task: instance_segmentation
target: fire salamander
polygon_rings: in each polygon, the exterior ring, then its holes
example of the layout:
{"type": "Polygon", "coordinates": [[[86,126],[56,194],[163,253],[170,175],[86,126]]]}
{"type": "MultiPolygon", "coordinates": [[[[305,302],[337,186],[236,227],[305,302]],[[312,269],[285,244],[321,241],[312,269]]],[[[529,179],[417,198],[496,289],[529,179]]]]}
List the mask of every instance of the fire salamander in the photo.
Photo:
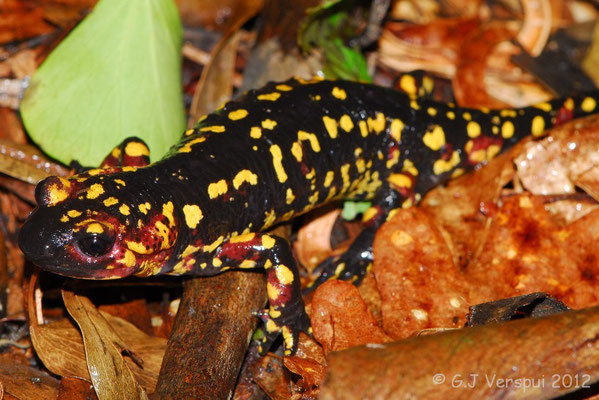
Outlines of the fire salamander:
{"type": "Polygon", "coordinates": [[[72,277],[102,279],[169,274],[213,275],[232,268],[263,268],[267,275],[269,308],[260,313],[267,333],[261,350],[266,350],[281,333],[287,355],[295,351],[299,332],[310,330],[301,295],[297,266],[287,240],[265,232],[274,225],[329,202],[341,199],[372,200],[372,207],[363,214],[364,229],[345,254],[324,264],[315,286],[332,277],[359,283],[372,262],[372,243],[377,228],[400,208],[415,205],[426,191],[488,160],[526,136],[540,137],[547,128],[571,119],[596,112],[599,92],[547,102],[520,109],[482,110],[461,108],[417,96],[414,77],[407,76],[401,83],[408,93],[356,82],[293,79],[283,83],[271,83],[259,90],[250,91],[200,120],[163,159],[150,165],[148,148],[138,139],[127,140],[108,156],[101,167],[68,178],[50,177],[38,184],[35,194],[38,205],[20,230],[19,245],[27,257],[45,270],[72,277]]]}

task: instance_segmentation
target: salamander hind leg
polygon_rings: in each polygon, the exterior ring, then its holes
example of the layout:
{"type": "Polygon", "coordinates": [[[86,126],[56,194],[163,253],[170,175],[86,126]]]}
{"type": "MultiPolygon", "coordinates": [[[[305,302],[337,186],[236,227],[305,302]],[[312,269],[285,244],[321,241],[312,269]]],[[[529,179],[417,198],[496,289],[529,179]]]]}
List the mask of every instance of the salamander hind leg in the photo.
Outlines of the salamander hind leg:
{"type": "Polygon", "coordinates": [[[346,252],[336,258],[331,257],[322,262],[316,269],[320,274],[317,279],[310,283],[304,291],[305,294],[309,293],[325,282],[330,279],[337,279],[349,281],[358,286],[366,274],[372,267],[373,259],[373,252],[372,247],[375,235],[379,228],[396,209],[400,207],[404,197],[396,191],[389,189],[384,192],[364,214],[362,221],[364,225],[363,230],[357,237],[346,252]]]}
{"type": "Polygon", "coordinates": [[[129,137],[113,149],[100,165],[100,168],[119,167],[143,167],[149,165],[150,161],[149,154],[149,149],[144,141],[136,137],[129,137]]]}
{"type": "Polygon", "coordinates": [[[292,254],[289,242],[283,238],[272,235],[251,233],[237,236],[228,240],[216,251],[215,258],[218,264],[236,266],[240,268],[264,268],[267,276],[267,291],[269,303],[269,308],[256,313],[264,322],[265,334],[260,347],[260,353],[265,354],[279,336],[283,337],[284,350],[287,355],[295,353],[300,331],[311,333],[309,318],[305,312],[301,291],[298,269],[292,254]]]}

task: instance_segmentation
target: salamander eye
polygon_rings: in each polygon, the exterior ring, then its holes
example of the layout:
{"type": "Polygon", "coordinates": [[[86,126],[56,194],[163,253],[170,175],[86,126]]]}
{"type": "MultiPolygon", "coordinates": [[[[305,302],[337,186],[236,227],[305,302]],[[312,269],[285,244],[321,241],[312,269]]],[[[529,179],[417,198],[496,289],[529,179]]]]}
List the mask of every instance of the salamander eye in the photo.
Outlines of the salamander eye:
{"type": "Polygon", "coordinates": [[[77,245],[81,252],[91,257],[98,257],[106,254],[112,248],[114,241],[110,240],[109,239],[98,234],[91,234],[82,238],[77,241],[77,245]]]}

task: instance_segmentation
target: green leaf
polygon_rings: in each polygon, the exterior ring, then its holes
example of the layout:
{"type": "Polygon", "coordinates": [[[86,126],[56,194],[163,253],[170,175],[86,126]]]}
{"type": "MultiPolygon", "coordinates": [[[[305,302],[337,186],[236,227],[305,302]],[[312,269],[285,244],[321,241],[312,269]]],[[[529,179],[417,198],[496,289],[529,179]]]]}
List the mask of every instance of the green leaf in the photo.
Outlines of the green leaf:
{"type": "Polygon", "coordinates": [[[347,201],[343,203],[342,217],[346,220],[353,220],[358,216],[356,215],[363,214],[371,206],[371,202],[361,202],[347,201]]]}
{"type": "Polygon", "coordinates": [[[319,6],[309,9],[305,20],[300,27],[298,35],[298,42],[303,51],[307,52],[315,48],[320,49],[323,56],[323,71],[325,76],[330,79],[345,79],[366,82],[372,82],[372,78],[368,72],[367,64],[358,46],[349,46],[344,43],[355,36],[359,22],[353,15],[358,3],[353,0],[331,0],[322,2],[319,6]]]}
{"type": "Polygon", "coordinates": [[[180,50],[182,30],[177,8],[172,0],[100,0],[94,9],[49,56],[33,77],[21,105],[23,120],[32,139],[49,155],[67,164],[74,160],[88,166],[97,166],[113,147],[129,136],[140,136],[149,145],[153,159],[160,158],[180,136],[184,128],[184,113],[181,89],[181,55],[180,50]]]}

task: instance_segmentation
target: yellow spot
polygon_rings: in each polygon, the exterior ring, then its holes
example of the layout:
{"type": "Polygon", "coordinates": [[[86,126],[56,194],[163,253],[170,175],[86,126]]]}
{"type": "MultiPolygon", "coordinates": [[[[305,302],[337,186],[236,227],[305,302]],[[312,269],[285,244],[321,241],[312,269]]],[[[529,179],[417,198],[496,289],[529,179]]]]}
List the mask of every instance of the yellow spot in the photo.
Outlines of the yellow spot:
{"type": "Polygon", "coordinates": [[[492,124],[496,124],[497,125],[501,123],[501,118],[498,116],[496,115],[491,118],[491,120],[492,124]]]}
{"type": "Polygon", "coordinates": [[[515,130],[514,124],[510,121],[505,121],[507,122],[504,122],[501,128],[501,133],[503,138],[507,139],[511,138],[514,134],[515,130]]]}
{"type": "Polygon", "coordinates": [[[564,106],[567,110],[572,111],[574,108],[574,102],[572,98],[567,98],[564,102],[564,106]]]}
{"type": "Polygon", "coordinates": [[[485,150],[481,149],[473,152],[469,155],[470,160],[476,162],[476,163],[480,163],[486,160],[486,154],[485,150]]]}
{"type": "Polygon", "coordinates": [[[586,97],[582,102],[581,105],[581,109],[585,112],[591,112],[595,109],[596,105],[596,101],[594,98],[590,97],[586,97]]]}
{"type": "Polygon", "coordinates": [[[218,267],[222,266],[222,261],[218,258],[213,258],[212,262],[213,266],[218,267]]]}
{"type": "Polygon", "coordinates": [[[427,110],[428,114],[432,116],[436,116],[438,111],[437,110],[436,108],[430,107],[427,110]]]}
{"type": "Polygon", "coordinates": [[[363,173],[365,170],[365,163],[364,159],[361,159],[361,158],[356,161],[356,167],[359,173],[363,173]]]}
{"type": "Polygon", "coordinates": [[[464,112],[462,115],[462,116],[465,120],[470,121],[472,118],[471,114],[468,112],[464,112]]]}
{"type": "Polygon", "coordinates": [[[500,110],[499,113],[501,117],[511,117],[513,118],[517,116],[517,114],[516,110],[510,109],[502,109],[504,110],[500,110]]]}
{"type": "Polygon", "coordinates": [[[491,129],[493,134],[497,135],[499,132],[499,127],[497,126],[492,126],[491,129]]]}
{"type": "Polygon", "coordinates": [[[292,87],[288,85],[284,84],[280,84],[276,86],[276,89],[280,91],[291,91],[292,89],[292,87]]]}
{"type": "Polygon", "coordinates": [[[394,174],[391,174],[388,178],[388,182],[393,185],[400,188],[410,188],[412,185],[412,180],[407,176],[403,174],[399,174],[398,173],[394,174]]]}
{"type": "Polygon", "coordinates": [[[376,115],[375,119],[368,117],[367,122],[369,130],[373,131],[378,134],[382,132],[385,128],[385,118],[384,114],[380,113],[377,112],[376,115]]]}
{"type": "Polygon", "coordinates": [[[146,202],[138,205],[138,208],[143,214],[147,214],[148,210],[152,209],[151,208],[151,204],[148,202],[146,202]]]}
{"type": "Polygon", "coordinates": [[[263,235],[262,238],[262,246],[267,249],[270,249],[275,245],[276,241],[274,238],[268,235],[263,235]]]}
{"type": "Polygon", "coordinates": [[[532,123],[531,132],[533,136],[537,137],[543,134],[543,133],[545,129],[545,121],[543,117],[539,115],[538,115],[533,118],[532,123]]]}
{"type": "Polygon", "coordinates": [[[399,85],[402,90],[406,93],[411,96],[415,96],[417,93],[417,88],[416,81],[414,77],[406,74],[407,75],[403,75],[400,79],[399,85]]]}
{"type": "Polygon", "coordinates": [[[272,209],[269,211],[265,212],[265,216],[264,223],[262,229],[264,229],[272,225],[276,220],[276,215],[274,210],[272,209]]]}
{"type": "Polygon", "coordinates": [[[467,133],[470,138],[475,138],[481,135],[481,128],[479,124],[478,123],[474,121],[470,121],[467,125],[467,133]]]}
{"type": "Polygon", "coordinates": [[[130,209],[128,205],[124,204],[122,204],[119,208],[120,213],[124,215],[129,215],[130,213],[130,209]]]}
{"type": "Polygon", "coordinates": [[[124,166],[126,167],[122,167],[122,171],[127,172],[133,172],[137,170],[139,168],[135,166],[124,166]]]}
{"type": "Polygon", "coordinates": [[[348,97],[347,96],[346,92],[342,89],[338,87],[334,87],[332,91],[332,95],[336,98],[337,98],[341,100],[344,100],[348,97]]]}
{"type": "Polygon", "coordinates": [[[119,200],[114,197],[109,197],[103,201],[104,206],[109,207],[113,205],[118,204],[119,200]]]}
{"type": "Polygon", "coordinates": [[[281,96],[281,94],[277,92],[272,92],[274,93],[264,94],[258,95],[257,98],[258,100],[275,101],[281,96]]]}
{"type": "Polygon", "coordinates": [[[275,128],[277,126],[277,122],[273,120],[269,119],[265,119],[267,120],[263,120],[261,123],[262,128],[271,130],[275,128]]]}
{"type": "Polygon", "coordinates": [[[203,217],[201,209],[196,205],[191,205],[187,204],[183,206],[183,211],[186,223],[189,228],[194,229],[196,228],[199,222],[203,217]]]}
{"type": "Polygon", "coordinates": [[[550,112],[552,109],[552,107],[550,103],[546,102],[542,102],[535,105],[533,106],[535,107],[542,110],[546,112],[550,112]]]}
{"type": "Polygon", "coordinates": [[[362,222],[366,222],[370,220],[375,217],[378,213],[379,212],[378,208],[374,207],[371,207],[365,211],[363,215],[362,222]]]}
{"type": "Polygon", "coordinates": [[[453,120],[455,119],[455,113],[452,111],[447,111],[446,115],[448,119],[453,120]]]}
{"type": "Polygon", "coordinates": [[[342,190],[344,190],[348,188],[350,184],[349,177],[349,172],[350,164],[344,164],[341,168],[341,173],[343,182],[343,186],[342,190]]]}
{"type": "Polygon", "coordinates": [[[262,131],[260,127],[252,127],[250,130],[250,137],[255,139],[259,139],[262,135],[262,131]]]}
{"type": "Polygon", "coordinates": [[[318,139],[315,134],[303,131],[304,130],[299,130],[298,133],[298,140],[302,141],[307,140],[308,140],[310,144],[313,151],[316,152],[320,152],[320,145],[318,139]]]}
{"type": "Polygon", "coordinates": [[[415,166],[411,160],[407,159],[405,159],[403,164],[402,171],[404,171],[408,172],[412,175],[414,176],[418,176],[419,173],[417,168],[415,166]]]}
{"type": "Polygon", "coordinates": [[[149,151],[147,147],[143,144],[139,142],[128,142],[125,148],[125,151],[126,155],[132,157],[149,156],[149,151]]]}
{"type": "Polygon", "coordinates": [[[236,235],[232,236],[229,240],[229,243],[234,243],[232,244],[239,243],[243,243],[248,242],[254,239],[256,235],[255,233],[248,233],[246,234],[236,235]]]}
{"type": "Polygon", "coordinates": [[[212,243],[203,247],[203,251],[206,252],[210,253],[214,251],[215,249],[221,245],[224,240],[224,237],[221,236],[212,243]]]}
{"type": "Polygon", "coordinates": [[[489,160],[493,158],[500,152],[501,148],[499,145],[490,145],[487,150],[487,159],[489,159],[489,160]]]}
{"type": "Polygon", "coordinates": [[[328,171],[326,174],[324,182],[324,187],[328,188],[331,184],[334,178],[334,171],[328,171]]]}
{"type": "Polygon", "coordinates": [[[258,176],[247,169],[243,169],[245,170],[241,170],[234,178],[233,181],[233,185],[235,189],[239,189],[239,188],[244,182],[248,182],[251,185],[256,185],[258,176]]]}
{"type": "Polygon", "coordinates": [[[127,248],[138,254],[148,254],[152,251],[150,250],[146,249],[144,245],[142,243],[130,241],[125,241],[127,248]]]}
{"type": "Polygon", "coordinates": [[[86,197],[89,199],[95,199],[104,193],[104,189],[102,185],[100,184],[93,184],[88,189],[86,197]]]}
{"type": "Polygon", "coordinates": [[[129,250],[126,250],[124,255],[121,261],[127,267],[131,268],[135,266],[136,264],[136,258],[134,254],[129,250]]]}
{"type": "MultiPolygon", "coordinates": [[[[121,151],[119,147],[116,147],[112,150],[111,155],[111,156],[117,159],[120,157],[121,153],[121,151]]],[[[88,173],[90,172],[89,170],[88,173]]]]}
{"type": "Polygon", "coordinates": [[[211,132],[220,133],[225,131],[225,127],[221,125],[216,125],[218,126],[208,126],[200,128],[199,131],[204,132],[211,132]]]}
{"type": "Polygon", "coordinates": [[[323,116],[323,121],[326,129],[329,135],[332,139],[336,138],[338,134],[338,128],[337,121],[334,119],[327,116],[323,116]]]}
{"type": "Polygon", "coordinates": [[[210,198],[213,199],[219,196],[220,195],[225,194],[228,190],[228,186],[225,180],[223,179],[222,179],[217,182],[209,184],[208,189],[208,193],[210,198]]]}
{"type": "Polygon", "coordinates": [[[340,119],[339,124],[344,131],[349,132],[353,129],[354,125],[352,120],[350,116],[346,114],[344,114],[340,119]]]}
{"type": "Polygon", "coordinates": [[[167,219],[169,222],[170,226],[175,226],[173,214],[174,208],[174,204],[170,201],[164,204],[163,203],[162,213],[167,219]]]}
{"type": "Polygon", "coordinates": [[[309,203],[313,205],[317,203],[319,197],[319,193],[320,192],[316,191],[308,198],[309,203]]]}
{"type": "Polygon", "coordinates": [[[362,149],[358,147],[354,150],[354,154],[356,158],[360,156],[361,155],[363,151],[362,149]]]}
{"type": "Polygon", "coordinates": [[[302,147],[300,143],[299,142],[295,142],[292,144],[291,151],[291,152],[298,162],[301,162],[303,155],[302,147]]]}
{"type": "Polygon", "coordinates": [[[423,141],[426,146],[435,151],[439,150],[443,146],[445,145],[445,135],[443,130],[441,126],[435,125],[431,131],[427,131],[423,137],[423,141]]]}
{"type": "Polygon", "coordinates": [[[181,255],[182,258],[184,258],[198,251],[199,249],[199,247],[191,246],[193,245],[188,245],[181,255]]]}
{"type": "Polygon", "coordinates": [[[115,179],[114,182],[122,186],[126,186],[126,184],[123,180],[119,179],[115,179]]]}
{"type": "Polygon", "coordinates": [[[368,129],[367,125],[365,121],[361,120],[360,122],[359,120],[359,126],[360,132],[362,137],[367,137],[368,135],[368,129]]]}
{"type": "Polygon", "coordinates": [[[287,204],[291,204],[294,201],[295,197],[291,188],[288,188],[286,192],[286,202],[287,204]]]}
{"type": "Polygon", "coordinates": [[[404,123],[399,119],[393,119],[390,126],[390,133],[394,140],[398,142],[401,141],[401,134],[404,128],[404,123]]]}
{"type": "Polygon", "coordinates": [[[185,132],[185,136],[189,136],[193,134],[196,131],[193,129],[187,129],[185,132]]]}
{"type": "Polygon", "coordinates": [[[272,156],[273,160],[273,165],[279,182],[283,183],[287,181],[288,177],[284,169],[282,162],[282,154],[281,150],[279,146],[275,144],[270,146],[270,152],[272,156]]]}
{"type": "Polygon", "coordinates": [[[88,233],[97,233],[99,234],[104,232],[104,228],[101,224],[97,223],[92,223],[87,226],[86,231],[88,233]]]}
{"type": "Polygon", "coordinates": [[[458,152],[454,150],[451,157],[448,161],[440,159],[435,161],[433,167],[433,171],[436,176],[449,171],[460,163],[460,156],[458,152]]]}
{"type": "Polygon", "coordinates": [[[239,120],[244,118],[248,115],[248,111],[244,109],[240,109],[233,111],[228,114],[229,119],[234,120],[239,120]]]}
{"type": "Polygon", "coordinates": [[[279,282],[284,285],[290,285],[294,280],[293,274],[291,270],[286,266],[282,264],[279,264],[275,269],[275,274],[279,282]]]}
{"type": "Polygon", "coordinates": [[[394,149],[391,154],[391,157],[387,160],[386,165],[387,168],[390,168],[397,164],[399,161],[399,159],[400,153],[398,149],[394,149]]]}
{"type": "Polygon", "coordinates": [[[72,218],[74,218],[79,217],[82,213],[76,210],[69,210],[67,213],[68,216],[72,218]]]}
{"type": "Polygon", "coordinates": [[[241,262],[238,267],[242,269],[252,269],[256,267],[256,261],[246,259],[241,262]]]}
{"type": "Polygon", "coordinates": [[[61,222],[65,223],[69,221],[69,217],[66,215],[62,215],[60,219],[60,223],[61,222]]]}

